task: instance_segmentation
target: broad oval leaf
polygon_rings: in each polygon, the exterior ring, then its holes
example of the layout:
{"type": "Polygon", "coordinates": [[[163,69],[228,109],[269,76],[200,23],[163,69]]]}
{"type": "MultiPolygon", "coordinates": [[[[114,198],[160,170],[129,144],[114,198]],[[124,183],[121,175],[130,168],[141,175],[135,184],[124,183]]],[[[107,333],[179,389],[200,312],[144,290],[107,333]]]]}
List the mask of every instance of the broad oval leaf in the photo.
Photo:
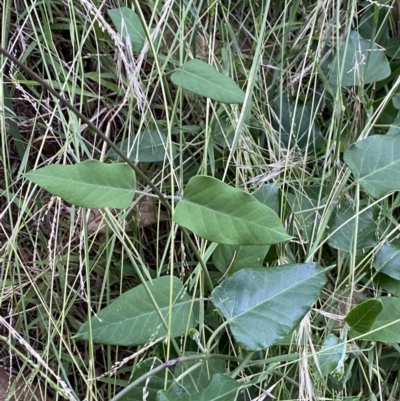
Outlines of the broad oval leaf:
{"type": "Polygon", "coordinates": [[[383,302],[379,299],[369,299],[360,303],[356,306],[350,310],[345,319],[346,323],[353,329],[362,334],[369,332],[373,326],[377,317],[381,313],[383,308],[383,302]]]}
{"type": "Polygon", "coordinates": [[[340,371],[344,365],[344,359],[346,356],[345,347],[346,349],[346,343],[341,341],[336,335],[330,334],[325,340],[321,349],[317,354],[318,362],[319,366],[315,365],[315,372],[321,377],[326,377],[331,373],[335,371],[340,371]]]}
{"type": "Polygon", "coordinates": [[[214,178],[205,176],[198,176],[191,178],[184,192],[183,198],[176,207],[173,220],[179,225],[189,229],[199,236],[214,242],[231,245],[268,245],[288,240],[292,237],[287,235],[279,218],[273,210],[262,204],[249,194],[239,189],[230,186],[214,178]]]}
{"type": "Polygon", "coordinates": [[[375,44],[366,40],[356,32],[352,30],[348,39],[345,39],[341,42],[338,54],[333,61],[331,65],[331,73],[329,80],[330,84],[334,86],[338,84],[342,86],[360,86],[380,81],[386,78],[390,75],[391,71],[389,63],[383,51],[375,44]]]}
{"type": "Polygon", "coordinates": [[[373,262],[373,266],[378,272],[383,273],[397,280],[400,280],[400,241],[394,241],[390,243],[387,242],[380,248],[376,254],[373,262]]]}
{"type": "MultiPolygon", "coordinates": [[[[382,301],[383,308],[381,313],[377,317],[370,331],[361,337],[363,340],[374,341],[378,341],[392,343],[400,343],[400,298],[396,297],[383,297],[379,299],[382,301]]],[[[354,330],[353,337],[359,336],[361,334],[354,330]]]]}
{"type": "Polygon", "coordinates": [[[25,174],[27,179],[43,188],[47,191],[74,205],[89,208],[108,208],[108,207],[120,209],[126,208],[132,201],[136,185],[136,179],[134,171],[125,163],[106,164],[95,160],[89,160],[73,165],[50,165],[25,174]]]}
{"type": "Polygon", "coordinates": [[[199,95],[224,103],[244,103],[245,94],[231,78],[222,74],[209,64],[197,59],[194,59],[189,61],[183,66],[171,75],[171,81],[177,86],[199,95]]]}
{"type": "MultiPolygon", "coordinates": [[[[148,130],[150,131],[145,131],[133,137],[126,138],[116,145],[131,161],[148,162],[153,162],[162,161],[165,159],[168,148],[167,147],[167,137],[162,133],[156,130],[148,130]]],[[[117,160],[120,158],[112,148],[108,154],[111,159],[117,160]]],[[[176,153],[176,147],[172,144],[172,153],[174,157],[176,153]]]]}
{"type": "Polygon", "coordinates": [[[400,190],[400,152],[396,151],[400,146],[400,134],[386,136],[374,135],[352,145],[344,152],[344,160],[352,172],[355,178],[363,188],[367,192],[374,198],[380,198],[392,191],[400,190]]]}
{"type": "Polygon", "coordinates": [[[210,383],[204,390],[197,394],[180,397],[179,398],[174,395],[172,395],[165,391],[159,391],[157,394],[157,401],[227,401],[235,401],[237,397],[237,392],[243,385],[226,375],[218,373],[213,376],[210,383]]]}
{"type": "Polygon", "coordinates": [[[244,349],[254,351],[265,349],[273,345],[290,333],[291,333],[318,298],[322,289],[326,282],[325,271],[312,262],[303,264],[290,264],[271,268],[251,269],[242,269],[226,279],[213,292],[211,298],[214,304],[228,321],[232,333],[235,339],[244,349]]]}
{"type": "Polygon", "coordinates": [[[342,207],[342,208],[335,210],[331,217],[329,232],[333,234],[329,237],[328,242],[329,246],[348,252],[352,251],[354,244],[354,236],[357,236],[356,249],[372,248],[376,243],[375,235],[376,225],[376,216],[373,210],[369,209],[363,212],[357,217],[355,210],[350,207],[342,207]],[[358,229],[355,233],[355,227],[356,219],[358,219],[358,229]]]}
{"type": "MultiPolygon", "coordinates": [[[[113,302],[91,318],[91,330],[92,340],[96,343],[127,346],[143,344],[166,335],[165,328],[142,283],[118,297],[113,302]]],[[[173,337],[184,335],[189,327],[194,327],[196,310],[191,299],[178,278],[173,277],[171,287],[171,277],[165,276],[146,283],[165,321],[169,322],[168,312],[172,311],[171,324],[169,331],[173,337]],[[170,299],[174,301],[170,308],[170,299]]],[[[89,335],[89,325],[86,321],[80,328],[76,336],[79,340],[87,340],[89,335]]]]}

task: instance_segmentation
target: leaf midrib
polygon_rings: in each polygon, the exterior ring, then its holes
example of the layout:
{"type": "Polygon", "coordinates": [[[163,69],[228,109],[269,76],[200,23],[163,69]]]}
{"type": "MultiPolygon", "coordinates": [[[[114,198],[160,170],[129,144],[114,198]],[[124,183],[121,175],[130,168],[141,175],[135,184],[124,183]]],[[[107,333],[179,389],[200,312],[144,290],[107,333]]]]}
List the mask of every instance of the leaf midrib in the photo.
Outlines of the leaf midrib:
{"type": "Polygon", "coordinates": [[[257,304],[258,305],[253,306],[245,311],[237,315],[232,319],[228,319],[230,322],[235,320],[237,318],[248,313],[254,309],[258,308],[259,306],[264,304],[274,298],[279,296],[285,292],[290,291],[294,288],[300,284],[317,277],[317,276],[322,274],[325,270],[316,271],[316,272],[317,273],[312,276],[310,276],[303,280],[295,283],[292,286],[284,288],[283,290],[266,299],[262,302],[257,304]]]}
{"type": "Polygon", "coordinates": [[[234,216],[228,213],[223,212],[213,209],[210,207],[205,207],[205,206],[195,202],[187,200],[188,199],[182,199],[181,202],[196,206],[196,207],[203,208],[208,211],[211,211],[216,214],[225,217],[223,218],[228,217],[233,220],[235,221],[239,221],[248,223],[260,226],[264,229],[271,231],[277,231],[276,229],[279,225],[279,219],[278,222],[278,226],[273,226],[273,228],[266,227],[260,222],[248,220],[244,218],[236,216],[234,216]]]}
{"type": "MultiPolygon", "coordinates": [[[[92,328],[92,331],[95,331],[108,329],[113,327],[116,325],[127,324],[127,323],[140,318],[145,317],[148,319],[149,316],[156,315],[158,320],[160,320],[159,315],[155,309],[154,310],[140,315],[141,316],[136,316],[115,322],[104,324],[103,325],[96,328],[92,328]]],[[[173,308],[174,308],[178,306],[185,306],[188,302],[189,304],[193,301],[190,299],[186,299],[181,302],[173,304],[173,308]]],[[[159,308],[158,308],[160,312],[164,312],[165,311],[169,312],[170,311],[170,307],[168,304],[167,306],[159,308]]],[[[161,322],[157,322],[158,325],[161,322]]]]}

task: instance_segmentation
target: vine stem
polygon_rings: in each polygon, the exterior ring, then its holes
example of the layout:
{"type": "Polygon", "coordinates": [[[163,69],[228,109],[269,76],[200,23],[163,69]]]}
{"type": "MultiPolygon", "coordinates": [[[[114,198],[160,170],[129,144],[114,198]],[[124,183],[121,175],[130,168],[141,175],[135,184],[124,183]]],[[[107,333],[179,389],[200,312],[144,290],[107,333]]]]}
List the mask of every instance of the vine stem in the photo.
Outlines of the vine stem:
{"type": "Polygon", "coordinates": [[[127,157],[111,140],[71,103],[63,97],[45,81],[38,75],[28,67],[19,61],[16,57],[0,46],[0,53],[18,66],[22,70],[40,84],[57,99],[58,99],[61,104],[70,110],[78,117],[104,141],[105,141],[110,148],[113,149],[122,160],[127,163],[144,182],[151,187],[151,188],[168,210],[171,211],[171,208],[169,204],[165,199],[163,194],[151,180],[127,157]]]}
{"type": "MultiPolygon", "coordinates": [[[[63,97],[45,81],[33,71],[5,49],[0,46],[0,54],[7,58],[15,64],[28,75],[40,84],[57,99],[58,99],[61,104],[73,112],[78,117],[105,142],[106,142],[109,147],[115,151],[117,155],[133,169],[138,177],[150,187],[157,196],[160,201],[172,215],[172,210],[171,206],[163,194],[151,180],[125,155],[111,140],[71,103],[63,97]]],[[[205,265],[194,242],[185,228],[181,227],[184,236],[195,255],[201,265],[210,287],[213,288],[213,284],[205,265]]]]}
{"type": "Polygon", "coordinates": [[[136,386],[152,377],[154,375],[162,371],[167,368],[174,366],[180,362],[184,362],[196,360],[219,359],[227,356],[216,354],[217,355],[209,354],[200,354],[196,355],[192,355],[181,357],[175,358],[163,363],[140,377],[129,384],[109,401],[117,401],[121,399],[125,395],[134,389],[136,386]]]}
{"type": "Polygon", "coordinates": [[[117,401],[141,383],[147,380],[156,374],[179,363],[196,360],[201,360],[220,359],[234,361],[238,362],[242,368],[249,362],[256,365],[260,364],[264,365],[283,361],[287,362],[296,360],[300,357],[298,353],[292,354],[282,355],[278,357],[273,357],[262,360],[251,360],[251,356],[255,353],[249,353],[243,358],[220,354],[201,354],[184,356],[172,359],[156,367],[132,382],[110,400],[111,401],[117,401]]]}

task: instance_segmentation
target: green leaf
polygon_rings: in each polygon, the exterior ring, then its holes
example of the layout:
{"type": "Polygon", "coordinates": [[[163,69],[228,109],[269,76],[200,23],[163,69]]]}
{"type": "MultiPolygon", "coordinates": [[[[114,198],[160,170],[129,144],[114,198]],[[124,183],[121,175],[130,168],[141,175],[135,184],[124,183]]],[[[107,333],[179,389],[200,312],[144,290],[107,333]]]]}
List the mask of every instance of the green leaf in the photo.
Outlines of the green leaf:
{"type": "Polygon", "coordinates": [[[374,276],[374,282],[380,287],[389,293],[395,296],[400,296],[400,280],[393,279],[393,278],[383,273],[379,273],[374,276]]]}
{"type": "Polygon", "coordinates": [[[142,49],[146,40],[146,34],[139,17],[132,9],[125,7],[115,8],[107,11],[116,29],[121,36],[124,37],[128,36],[131,40],[133,53],[139,53],[142,49]]]}
{"type": "Polygon", "coordinates": [[[223,374],[215,374],[212,379],[207,388],[200,393],[194,395],[190,395],[183,397],[177,397],[172,395],[165,391],[159,391],[157,395],[157,401],[235,401],[237,396],[238,391],[242,385],[229,377],[223,374]]]}
{"type": "Polygon", "coordinates": [[[332,216],[329,227],[329,233],[333,233],[328,240],[328,245],[334,248],[349,252],[353,249],[354,237],[356,234],[357,238],[356,249],[361,249],[370,248],[376,245],[375,233],[376,227],[376,215],[374,210],[370,209],[362,212],[358,217],[354,217],[357,213],[350,207],[342,207],[342,208],[335,210],[332,216]],[[355,232],[356,219],[358,219],[358,230],[355,232]]]}
{"type": "Polygon", "coordinates": [[[89,160],[73,165],[50,165],[40,169],[24,174],[27,179],[43,188],[47,191],[74,205],[89,208],[105,208],[110,207],[120,209],[126,208],[132,201],[134,194],[136,183],[136,179],[134,171],[125,163],[108,164],[93,160],[89,160]]]}
{"type": "MultiPolygon", "coordinates": [[[[186,374],[178,383],[182,389],[184,389],[187,393],[192,395],[200,392],[206,389],[214,375],[218,373],[225,373],[225,361],[218,359],[209,359],[200,361],[195,360],[182,362],[179,362],[174,369],[174,375],[177,379],[179,377],[190,369],[190,374],[186,374]],[[195,365],[197,366],[193,371],[195,365]]],[[[195,354],[186,351],[185,356],[195,354]]]]}
{"type": "Polygon", "coordinates": [[[342,401],[361,401],[360,397],[345,397],[340,400],[342,401]]]}
{"type": "MultiPolygon", "coordinates": [[[[155,130],[148,131],[145,131],[133,137],[126,138],[117,144],[117,146],[131,161],[150,162],[163,161],[166,156],[167,142],[167,137],[162,133],[155,130]]],[[[108,156],[117,161],[119,158],[115,151],[111,149],[108,156]]],[[[172,152],[174,157],[176,153],[176,149],[175,145],[172,145],[172,152]]]]}
{"type": "Polygon", "coordinates": [[[278,243],[289,239],[278,216],[269,208],[262,204],[249,194],[239,189],[230,186],[214,178],[205,176],[197,176],[191,178],[184,192],[184,196],[175,209],[174,220],[178,225],[188,228],[201,237],[211,241],[229,245],[265,245],[278,243]]]}
{"type": "Polygon", "coordinates": [[[287,335],[291,333],[318,298],[321,291],[326,281],[325,272],[314,263],[284,265],[272,268],[248,269],[242,269],[226,279],[213,291],[211,298],[214,304],[228,321],[233,336],[242,348],[253,351],[265,349],[273,345],[287,335]]]}
{"type": "MultiPolygon", "coordinates": [[[[143,395],[145,390],[147,396],[145,401],[155,401],[158,391],[163,389],[165,384],[165,371],[161,371],[154,374],[145,382],[135,387],[121,398],[120,401],[143,401],[143,395]]],[[[139,378],[150,371],[161,365],[162,361],[157,358],[149,358],[140,363],[136,366],[133,374],[129,377],[129,383],[139,378]]],[[[173,380],[168,380],[170,385],[173,385],[173,380]]]]}
{"type": "MultiPolygon", "coordinates": [[[[143,344],[166,335],[165,328],[142,283],[118,297],[113,302],[91,318],[91,338],[96,343],[127,346],[143,344]]],[[[172,312],[170,332],[173,337],[184,335],[188,327],[195,327],[195,318],[193,308],[193,302],[185,290],[180,280],[175,277],[164,276],[147,283],[149,289],[165,321],[169,323],[169,313],[172,312]],[[170,309],[170,299],[174,300],[173,305],[170,309]]],[[[89,336],[89,325],[86,321],[80,328],[76,338],[83,340],[87,340],[89,336]]]]}
{"type": "Polygon", "coordinates": [[[400,369],[400,353],[388,347],[388,349],[383,350],[379,357],[379,368],[388,373],[398,372],[400,369]]]}
{"type": "Polygon", "coordinates": [[[344,359],[346,356],[346,343],[340,341],[340,339],[333,334],[330,334],[325,340],[323,345],[317,355],[318,360],[319,368],[314,364],[314,369],[315,373],[321,377],[325,377],[336,370],[340,370],[343,365],[344,359]]]}
{"type": "Polygon", "coordinates": [[[391,58],[394,59],[400,59],[400,36],[394,36],[396,37],[389,38],[387,48],[386,46],[385,54],[391,58]]]}
{"type": "Polygon", "coordinates": [[[378,251],[375,256],[373,263],[373,267],[378,271],[387,275],[397,280],[400,280],[400,241],[394,241],[390,243],[386,242],[378,251]]]}
{"type": "Polygon", "coordinates": [[[214,265],[220,272],[225,274],[229,267],[228,276],[243,268],[252,267],[262,267],[263,261],[268,251],[269,247],[264,245],[256,246],[236,246],[219,244],[213,253],[212,260],[214,265]]]}
{"type": "Polygon", "coordinates": [[[175,126],[171,127],[171,134],[177,135],[181,133],[181,132],[186,133],[195,133],[197,134],[201,132],[202,131],[202,127],[197,125],[178,125],[180,126],[175,126]]]}
{"type": "MultiPolygon", "coordinates": [[[[369,333],[367,333],[361,337],[363,340],[374,341],[378,341],[392,343],[400,343],[400,298],[394,297],[383,297],[379,299],[382,301],[383,307],[382,311],[376,319],[374,324],[369,333]]],[[[359,336],[361,334],[354,330],[353,337],[359,336]]]]}
{"type": "Polygon", "coordinates": [[[394,108],[396,108],[398,111],[400,108],[400,91],[399,93],[398,91],[394,93],[392,97],[392,101],[394,108]]]}
{"type": "Polygon", "coordinates": [[[319,185],[303,185],[301,189],[300,187],[295,188],[294,194],[289,192],[285,193],[285,198],[287,199],[285,210],[289,209],[288,204],[290,205],[293,213],[295,225],[294,223],[291,228],[294,236],[299,236],[306,241],[312,240],[314,233],[320,221],[321,216],[318,210],[326,204],[326,196],[327,192],[326,187],[319,185]]]}
{"type": "Polygon", "coordinates": [[[364,334],[371,330],[376,320],[377,316],[381,313],[383,308],[383,302],[379,299],[367,299],[356,306],[350,310],[345,319],[346,323],[353,329],[359,333],[364,334]]]}
{"type": "Polygon", "coordinates": [[[380,81],[390,76],[391,71],[390,66],[383,52],[375,43],[369,42],[362,37],[357,32],[351,31],[348,40],[344,39],[341,43],[338,54],[334,59],[330,66],[331,72],[329,79],[330,84],[334,86],[338,84],[342,86],[360,86],[380,81]]]}
{"type": "MultiPolygon", "coordinates": [[[[178,398],[185,396],[187,394],[182,388],[178,386],[174,380],[174,377],[171,371],[168,372],[168,378],[166,384],[165,370],[152,374],[146,381],[141,383],[133,388],[119,399],[119,401],[143,401],[145,393],[146,394],[145,401],[156,401],[158,391],[164,389],[165,385],[170,388],[172,388],[171,393],[178,398]]],[[[129,380],[128,384],[148,373],[163,364],[161,360],[155,357],[144,360],[136,366],[133,373],[129,376],[129,380]]]]}
{"type": "Polygon", "coordinates": [[[394,151],[400,148],[400,134],[385,136],[375,135],[355,143],[348,148],[344,154],[344,160],[351,170],[355,178],[367,193],[375,198],[380,198],[392,191],[400,190],[400,152],[394,151]]]}
{"type": "Polygon", "coordinates": [[[189,61],[183,66],[171,75],[171,81],[177,86],[199,95],[224,103],[243,103],[244,101],[245,94],[231,78],[220,73],[212,66],[200,60],[194,59],[189,61]]]}
{"type": "Polygon", "coordinates": [[[280,208],[280,204],[281,196],[279,187],[275,184],[263,184],[251,195],[255,198],[260,202],[272,209],[279,216],[280,208]]]}
{"type": "Polygon", "coordinates": [[[281,195],[282,193],[278,185],[274,184],[263,184],[251,195],[263,204],[267,206],[273,210],[278,216],[282,216],[283,220],[287,219],[292,211],[291,204],[290,206],[288,202],[286,197],[281,195]]]}
{"type": "Polygon", "coordinates": [[[213,133],[213,137],[214,141],[222,147],[225,148],[229,146],[232,146],[234,140],[235,134],[235,130],[231,123],[226,121],[220,120],[215,123],[215,127],[213,133]]]}
{"type": "Polygon", "coordinates": [[[391,123],[389,130],[387,131],[386,136],[395,135],[400,133],[400,112],[398,112],[396,118],[395,116],[395,120],[391,123]]]}
{"type": "Polygon", "coordinates": [[[390,14],[390,10],[385,8],[378,9],[378,5],[375,7],[368,7],[363,14],[359,22],[358,32],[362,37],[368,41],[372,40],[379,45],[385,49],[389,40],[388,14],[390,14]]]}
{"type": "Polygon", "coordinates": [[[289,94],[285,93],[277,99],[275,103],[279,117],[279,125],[283,130],[280,135],[281,141],[286,148],[293,149],[299,148],[302,149],[307,149],[307,152],[319,152],[324,146],[324,140],[319,123],[316,117],[317,112],[315,102],[307,104],[296,103],[289,94]]]}
{"type": "Polygon", "coordinates": [[[97,72],[85,72],[84,78],[89,79],[93,81],[110,90],[119,94],[121,93],[121,88],[116,84],[110,81],[114,79],[115,79],[115,74],[109,73],[101,73],[97,72]]]}

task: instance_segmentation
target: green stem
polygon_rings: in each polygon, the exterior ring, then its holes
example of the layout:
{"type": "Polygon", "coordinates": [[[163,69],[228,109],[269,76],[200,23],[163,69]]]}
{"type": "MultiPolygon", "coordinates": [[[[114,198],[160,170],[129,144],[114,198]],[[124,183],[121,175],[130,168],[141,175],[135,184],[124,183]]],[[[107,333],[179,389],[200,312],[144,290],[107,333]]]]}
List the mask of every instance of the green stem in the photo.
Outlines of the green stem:
{"type": "Polygon", "coordinates": [[[58,99],[61,104],[70,110],[78,117],[104,141],[105,141],[110,148],[113,149],[122,160],[127,163],[144,182],[149,185],[154,192],[158,196],[160,200],[167,208],[169,211],[170,205],[166,201],[163,194],[158,189],[154,183],[150,180],[148,178],[116,145],[100,130],[85,116],[74,106],[64,98],[44,80],[34,72],[22,63],[14,56],[0,46],[0,53],[17,65],[22,70],[40,84],[56,98],[58,99]]]}
{"type": "Polygon", "coordinates": [[[206,349],[210,351],[212,348],[212,344],[215,338],[222,330],[224,328],[229,324],[229,321],[226,321],[218,327],[212,334],[209,339],[206,346],[206,349]]]}
{"type": "Polygon", "coordinates": [[[329,204],[328,209],[325,214],[319,225],[319,229],[315,239],[307,254],[305,262],[309,262],[313,260],[314,255],[317,250],[322,244],[322,239],[326,232],[326,227],[329,221],[331,215],[334,209],[333,206],[339,197],[342,196],[344,187],[347,185],[347,182],[352,172],[348,169],[344,176],[341,180],[333,195],[331,200],[326,203],[329,204]]]}
{"type": "Polygon", "coordinates": [[[154,375],[164,370],[165,369],[173,366],[180,362],[184,362],[201,359],[203,360],[214,359],[221,359],[222,356],[224,360],[226,355],[211,355],[213,354],[205,355],[200,354],[196,355],[192,355],[184,357],[180,357],[172,359],[151,370],[134,381],[127,386],[109,401],[117,401],[121,399],[125,395],[141,383],[145,381],[154,375]]]}
{"type": "MultiPolygon", "coordinates": [[[[118,401],[120,399],[134,388],[151,377],[167,368],[174,366],[179,362],[183,363],[184,362],[196,360],[203,360],[218,359],[234,361],[238,362],[242,370],[249,361],[254,364],[259,364],[263,365],[283,361],[292,361],[296,360],[300,357],[297,353],[278,356],[279,357],[274,357],[263,360],[250,361],[250,359],[253,353],[248,353],[244,359],[227,355],[215,354],[201,354],[185,356],[172,359],[151,370],[132,382],[110,400],[111,401],[118,401]]],[[[236,368],[234,372],[238,371],[236,368]]]]}
{"type": "MultiPolygon", "coordinates": [[[[182,358],[177,358],[170,360],[155,368],[151,370],[134,381],[128,385],[121,391],[110,400],[111,401],[115,401],[119,400],[133,389],[138,385],[149,378],[165,369],[173,366],[180,362],[182,358]]],[[[197,355],[196,358],[191,358],[194,359],[198,359],[197,355]]]]}
{"type": "Polygon", "coordinates": [[[235,369],[230,373],[230,377],[234,379],[244,368],[251,359],[254,354],[254,352],[248,352],[243,359],[235,369]]]}
{"type": "MultiPolygon", "coordinates": [[[[14,56],[2,47],[0,45],[0,53],[17,65],[22,70],[40,84],[56,98],[58,99],[61,104],[73,112],[78,117],[104,141],[106,142],[109,147],[115,151],[117,155],[133,169],[138,177],[150,187],[168,211],[169,213],[173,212],[171,206],[162,193],[152,181],[127,157],[113,142],[73,105],[64,98],[45,81],[28,67],[23,64],[14,56]]],[[[202,267],[210,287],[213,288],[213,284],[206,267],[195,245],[186,229],[182,227],[182,231],[191,248],[202,267]]]]}

